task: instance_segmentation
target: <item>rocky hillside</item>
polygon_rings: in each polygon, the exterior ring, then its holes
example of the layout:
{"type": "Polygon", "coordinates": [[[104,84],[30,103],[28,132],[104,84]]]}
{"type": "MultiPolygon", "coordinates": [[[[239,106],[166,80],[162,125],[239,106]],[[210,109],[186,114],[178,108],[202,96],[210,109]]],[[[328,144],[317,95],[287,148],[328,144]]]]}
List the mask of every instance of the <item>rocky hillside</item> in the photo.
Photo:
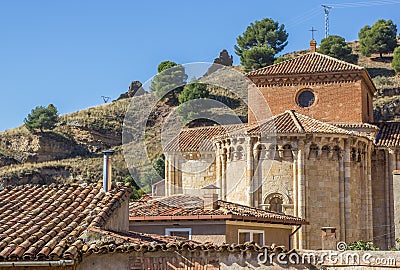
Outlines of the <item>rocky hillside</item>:
{"type": "MultiPolygon", "coordinates": [[[[58,126],[52,131],[32,133],[23,126],[0,133],[0,185],[35,183],[70,182],[79,181],[96,182],[102,179],[102,151],[110,148],[114,150],[113,164],[114,180],[123,181],[129,174],[123,155],[122,145],[122,134],[124,119],[128,106],[134,106],[137,110],[154,104],[147,104],[154,98],[153,93],[143,93],[142,95],[131,98],[121,98],[112,102],[61,116],[58,126]]],[[[153,110],[148,119],[141,119],[140,115],[131,116],[135,123],[146,123],[146,132],[145,137],[148,157],[153,161],[162,155],[160,139],[160,132],[162,125],[174,106],[165,102],[159,102],[153,110]]],[[[246,120],[247,108],[237,97],[229,94],[223,89],[210,86],[211,98],[225,102],[244,120],[246,120]]],[[[145,166],[132,169],[135,173],[134,178],[139,179],[145,175],[149,168],[145,166]]],[[[142,138],[134,128],[131,134],[133,138],[142,138]]],[[[138,163],[146,158],[138,154],[134,157],[138,163]]],[[[135,145],[143,142],[135,141],[135,145]]],[[[208,124],[202,121],[201,125],[208,124]]]]}
{"type": "MultiPolygon", "coordinates": [[[[25,127],[21,127],[0,133],[0,185],[35,183],[67,182],[80,181],[96,182],[102,179],[102,150],[111,148],[115,150],[114,163],[114,178],[118,181],[125,179],[129,174],[122,151],[122,132],[125,115],[130,104],[139,110],[148,106],[153,94],[143,93],[139,96],[131,98],[138,89],[140,82],[135,81],[131,84],[127,93],[122,95],[118,100],[105,104],[61,116],[61,120],[56,129],[50,132],[36,133],[29,132],[25,127]]],[[[377,54],[370,57],[359,56],[359,65],[366,67],[370,73],[378,89],[374,102],[375,117],[377,121],[387,120],[391,121],[400,119],[400,77],[395,75],[391,67],[392,55],[386,55],[381,60],[377,54]]],[[[170,112],[174,109],[173,105],[160,101],[154,108],[148,119],[141,119],[141,115],[134,115],[132,120],[138,123],[146,123],[147,128],[145,137],[148,157],[153,160],[161,156],[160,131],[162,126],[170,112]]],[[[209,86],[212,98],[231,107],[242,120],[246,122],[247,108],[240,97],[234,95],[219,87],[209,86]]],[[[220,76],[216,73],[208,78],[211,83],[217,79],[224,78],[220,82],[225,85],[230,83],[229,87],[240,88],[242,83],[228,76],[220,76]]],[[[150,167],[139,166],[133,169],[135,179],[142,179],[150,167]]],[[[138,164],[147,158],[138,154],[134,157],[138,164]]],[[[358,42],[351,42],[351,46],[358,54],[358,42]]],[[[140,138],[139,134],[132,128],[132,138],[140,138]]],[[[301,51],[290,54],[293,56],[308,52],[301,51]]],[[[196,124],[211,124],[203,121],[196,124]]],[[[136,140],[134,144],[143,143],[136,140]]],[[[241,70],[239,66],[235,70],[241,70]]]]}

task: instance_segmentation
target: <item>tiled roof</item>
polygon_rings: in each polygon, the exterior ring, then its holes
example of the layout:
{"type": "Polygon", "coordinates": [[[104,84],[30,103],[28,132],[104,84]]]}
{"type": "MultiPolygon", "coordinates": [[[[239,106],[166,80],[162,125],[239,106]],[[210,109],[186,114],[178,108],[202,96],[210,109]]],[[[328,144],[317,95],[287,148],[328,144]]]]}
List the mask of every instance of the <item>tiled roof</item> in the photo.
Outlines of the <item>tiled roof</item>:
{"type": "MultiPolygon", "coordinates": [[[[204,151],[214,151],[212,140],[214,138],[219,138],[249,134],[268,134],[275,133],[279,134],[302,133],[342,134],[360,136],[359,132],[350,131],[340,127],[340,124],[332,124],[323,122],[301,114],[295,111],[288,110],[283,113],[272,117],[263,121],[259,124],[247,125],[248,124],[237,125],[215,126],[209,127],[193,128],[183,129],[178,136],[173,139],[167,146],[165,151],[182,151],[193,152],[201,150],[204,151]]],[[[366,124],[368,126],[374,127],[374,126],[366,124]]]]}
{"type": "Polygon", "coordinates": [[[386,122],[388,123],[384,123],[378,124],[378,125],[380,129],[378,133],[376,138],[376,142],[375,142],[377,146],[392,147],[400,147],[400,122],[386,122]]]}
{"type": "Polygon", "coordinates": [[[338,127],[346,129],[348,128],[353,129],[368,129],[375,130],[375,131],[379,130],[378,126],[376,125],[371,124],[367,123],[329,123],[331,124],[338,127]]]}
{"type": "Polygon", "coordinates": [[[335,134],[355,135],[359,135],[358,133],[340,128],[331,124],[326,123],[301,114],[290,110],[288,110],[283,113],[272,117],[272,118],[265,120],[258,124],[254,124],[241,130],[235,131],[234,134],[266,134],[275,133],[279,134],[304,133],[312,133],[335,134]]]}
{"type": "Polygon", "coordinates": [[[304,224],[307,222],[300,218],[265,210],[255,208],[238,204],[220,200],[217,201],[217,207],[214,209],[204,209],[204,202],[201,198],[194,196],[180,194],[167,197],[155,199],[150,199],[147,201],[135,201],[130,203],[130,220],[140,221],[141,220],[162,220],[185,219],[191,220],[206,219],[204,220],[215,219],[244,220],[258,222],[271,223],[288,224],[292,225],[297,224],[304,224]]]}
{"type": "Polygon", "coordinates": [[[129,199],[130,188],[120,185],[107,193],[103,192],[100,184],[78,185],[59,185],[54,184],[47,186],[29,185],[13,187],[6,187],[0,191],[0,261],[31,260],[45,260],[76,259],[84,242],[79,238],[89,227],[102,227],[115,209],[119,207],[122,200],[129,199]]]}
{"type": "Polygon", "coordinates": [[[210,242],[202,243],[178,237],[163,236],[152,234],[135,233],[133,232],[125,233],[105,231],[100,229],[89,229],[85,237],[86,244],[84,245],[82,249],[86,256],[95,253],[111,253],[116,252],[121,253],[142,252],[169,251],[175,252],[184,251],[212,251],[221,252],[225,251],[232,252],[237,252],[249,250],[260,251],[268,250],[271,253],[276,253],[286,252],[285,248],[281,246],[277,246],[273,244],[269,247],[262,247],[253,242],[249,242],[242,244],[228,244],[216,245],[210,242]],[[91,237],[98,238],[91,242],[91,237]],[[100,237],[103,241],[97,241],[100,237]]]}
{"type": "Polygon", "coordinates": [[[364,68],[356,65],[345,62],[329,56],[315,52],[313,53],[308,53],[286,61],[281,62],[277,64],[271,65],[245,74],[249,77],[264,75],[278,75],[301,74],[311,74],[329,72],[337,72],[350,71],[363,70],[364,68]]]}
{"type": "Polygon", "coordinates": [[[213,144],[211,140],[214,136],[228,134],[233,131],[242,128],[245,124],[237,124],[235,125],[213,126],[206,127],[192,128],[183,129],[171,142],[169,142],[164,151],[201,151],[214,151],[213,144]]]}

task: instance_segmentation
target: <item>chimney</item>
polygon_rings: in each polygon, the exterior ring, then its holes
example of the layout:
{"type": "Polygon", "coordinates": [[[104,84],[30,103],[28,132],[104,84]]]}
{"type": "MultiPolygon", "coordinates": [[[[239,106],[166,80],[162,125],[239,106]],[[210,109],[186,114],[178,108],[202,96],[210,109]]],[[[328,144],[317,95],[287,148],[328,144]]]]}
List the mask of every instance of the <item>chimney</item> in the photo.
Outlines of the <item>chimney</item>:
{"type": "Polygon", "coordinates": [[[317,43],[315,39],[312,39],[310,42],[310,52],[312,53],[316,52],[317,47],[317,43]]]}
{"type": "Polygon", "coordinates": [[[210,185],[202,188],[203,192],[204,208],[206,210],[213,210],[217,209],[218,203],[218,195],[216,191],[219,188],[213,185],[210,185]]]}
{"type": "Polygon", "coordinates": [[[112,182],[112,162],[111,157],[114,153],[114,151],[112,150],[107,150],[103,151],[104,156],[103,171],[103,189],[106,193],[107,192],[111,189],[112,182]]]}
{"type": "Polygon", "coordinates": [[[323,227],[321,228],[322,234],[322,250],[336,250],[337,246],[336,232],[336,228],[334,227],[323,227]]]}

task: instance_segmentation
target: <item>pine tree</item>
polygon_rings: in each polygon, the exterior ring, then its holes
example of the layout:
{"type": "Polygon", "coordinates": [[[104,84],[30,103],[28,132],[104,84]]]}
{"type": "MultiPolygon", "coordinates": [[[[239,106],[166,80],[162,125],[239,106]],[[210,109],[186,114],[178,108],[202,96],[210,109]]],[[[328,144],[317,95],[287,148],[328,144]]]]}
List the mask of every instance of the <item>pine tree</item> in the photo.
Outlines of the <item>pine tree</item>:
{"type": "Polygon", "coordinates": [[[150,87],[151,91],[155,91],[158,98],[162,98],[166,97],[173,103],[177,103],[177,97],[182,90],[184,85],[185,85],[188,77],[183,66],[171,61],[162,61],[158,66],[158,73],[153,79],[150,87]]]}
{"type": "Polygon", "coordinates": [[[373,53],[379,53],[381,59],[383,53],[387,53],[392,52],[397,46],[396,33],[397,35],[397,28],[395,24],[390,20],[386,21],[380,18],[371,28],[368,24],[362,28],[358,34],[360,42],[360,50],[363,55],[369,56],[373,53]]]}
{"type": "Polygon", "coordinates": [[[276,54],[282,51],[287,44],[288,35],[283,24],[279,25],[279,23],[269,18],[264,19],[250,24],[242,35],[237,38],[237,45],[235,45],[235,52],[240,58],[241,64],[245,67],[245,71],[249,71],[272,64],[274,61],[276,54]]]}
{"type": "Polygon", "coordinates": [[[320,53],[337,58],[338,59],[351,63],[356,64],[358,60],[358,55],[352,53],[352,49],[346,42],[344,38],[336,35],[332,35],[330,36],[322,39],[320,46],[317,51],[320,53]]]}
{"type": "Polygon", "coordinates": [[[399,74],[400,72],[400,47],[397,47],[394,51],[392,63],[392,67],[397,74],[399,74]]]}
{"type": "Polygon", "coordinates": [[[55,128],[58,121],[59,120],[57,108],[52,104],[49,104],[47,107],[39,106],[33,109],[32,110],[30,114],[24,119],[25,126],[29,131],[39,130],[42,132],[44,129],[51,130],[55,128]]]}

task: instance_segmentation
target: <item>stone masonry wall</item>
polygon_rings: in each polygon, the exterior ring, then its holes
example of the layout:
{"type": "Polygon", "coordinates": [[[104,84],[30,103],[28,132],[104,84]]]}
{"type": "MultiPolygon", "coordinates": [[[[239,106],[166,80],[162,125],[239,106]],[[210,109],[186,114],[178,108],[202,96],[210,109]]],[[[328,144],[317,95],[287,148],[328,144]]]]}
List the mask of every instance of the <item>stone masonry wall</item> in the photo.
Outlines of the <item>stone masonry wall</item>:
{"type": "Polygon", "coordinates": [[[311,224],[306,226],[306,231],[308,242],[308,248],[313,249],[321,248],[321,227],[337,227],[337,233],[340,233],[340,217],[339,194],[339,162],[336,160],[328,160],[325,158],[321,157],[319,158],[309,158],[306,162],[306,169],[305,169],[307,188],[306,189],[307,194],[306,209],[306,220],[311,224]]]}

